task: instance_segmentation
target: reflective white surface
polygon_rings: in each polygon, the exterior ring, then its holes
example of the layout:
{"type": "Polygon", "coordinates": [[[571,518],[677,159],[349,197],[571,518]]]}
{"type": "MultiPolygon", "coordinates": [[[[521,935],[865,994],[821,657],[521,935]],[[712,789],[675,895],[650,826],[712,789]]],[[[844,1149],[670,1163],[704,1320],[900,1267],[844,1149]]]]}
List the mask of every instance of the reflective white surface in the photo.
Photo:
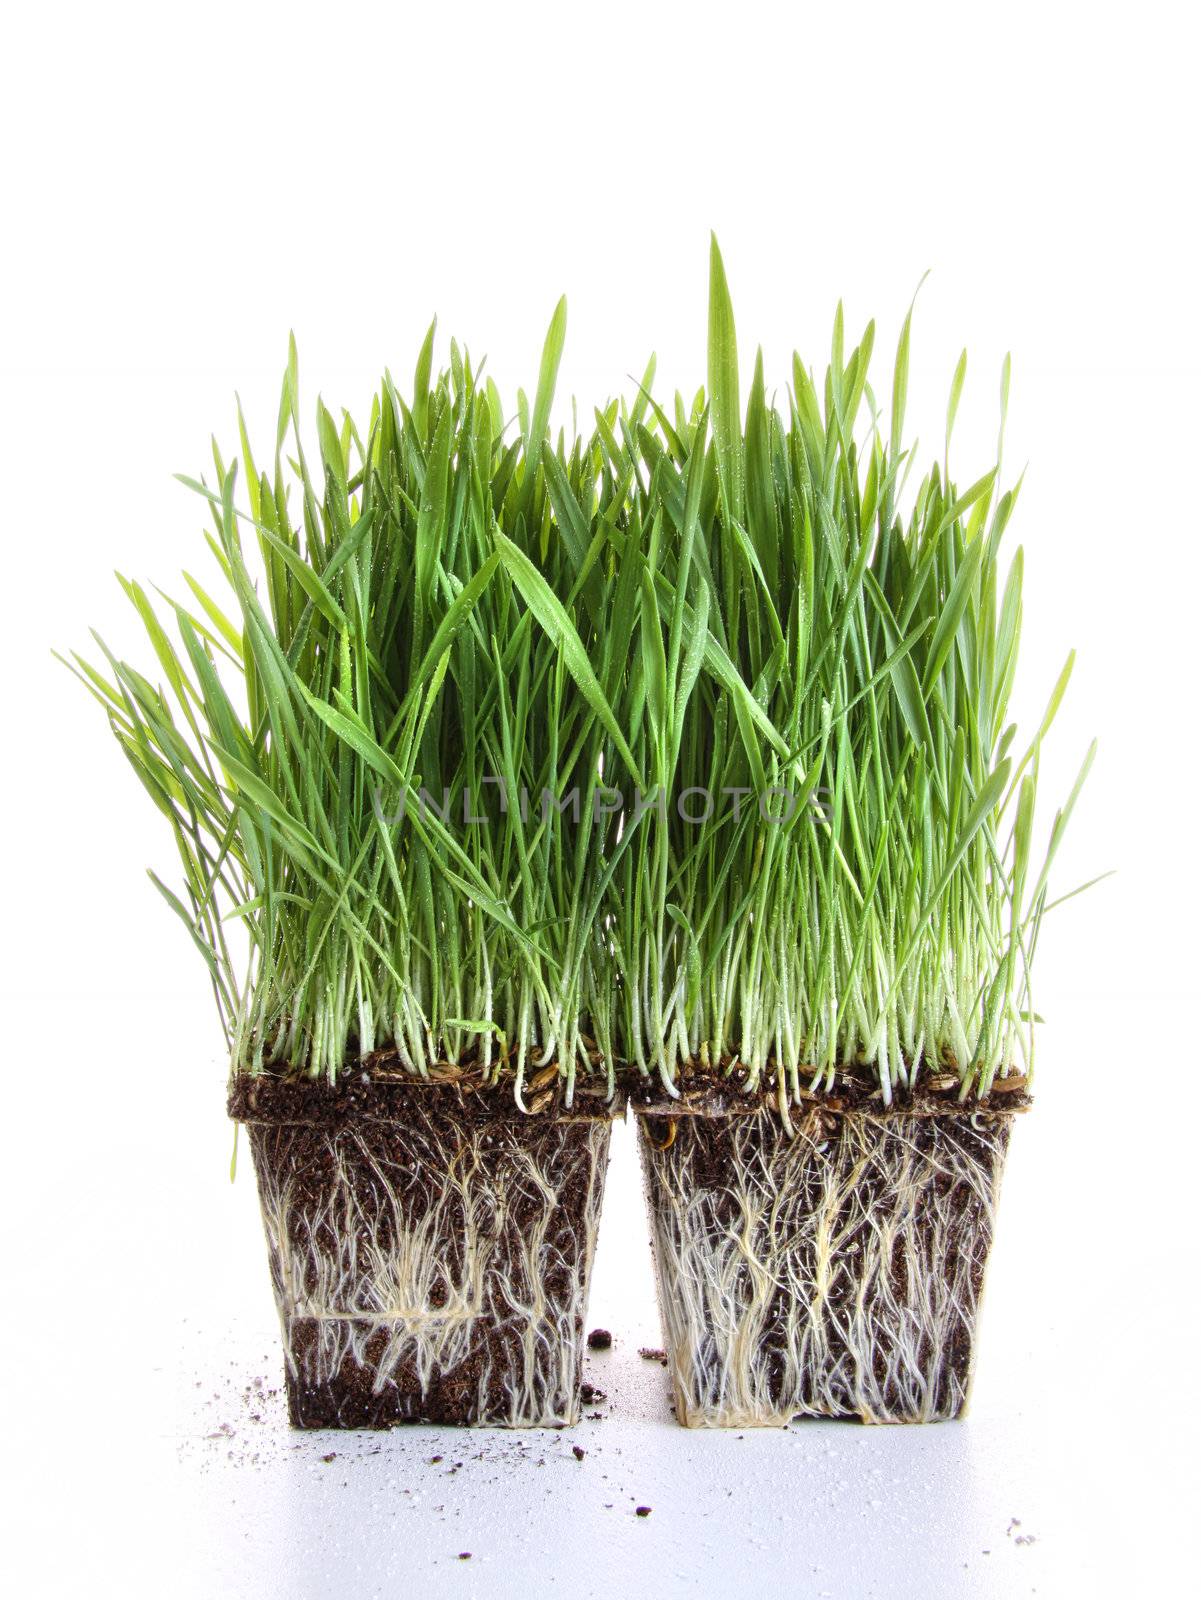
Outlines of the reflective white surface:
{"type": "MultiPolygon", "coordinates": [[[[614,1350],[589,1356],[587,1377],[607,1393],[598,1419],[567,1430],[524,1433],[415,1428],[384,1434],[292,1434],[285,1423],[278,1338],[249,1162],[231,1187],[225,1175],[230,1145],[213,1051],[182,1041],[178,1072],[159,1078],[157,1114],[177,1131],[170,1149],[149,1131],[149,1112],[122,1119],[100,1077],[75,1072],[60,1125],[34,1097],[10,1128],[8,1161],[18,1205],[4,1220],[12,1282],[5,1321],[7,1561],[20,1595],[370,1596],[430,1592],[481,1596],[777,1593],[886,1599],[1189,1592],[1180,1552],[1198,1502],[1194,1420],[1174,1403],[1193,1333],[1171,1318],[1169,1294],[1196,1310],[1195,1289],[1180,1285],[1177,1227],[1184,1175],[1169,1172],[1150,1205],[1130,1206],[1140,1130],[1098,1101],[1082,1124],[1070,1104],[1067,1073],[1048,1073],[1037,1109],[1015,1132],[985,1310],[975,1404],[967,1422],[917,1429],[806,1422],[778,1432],[688,1433],[671,1419],[666,1371],[637,1352],[660,1344],[632,1129],[617,1129],[589,1321],[613,1331],[614,1350]]],[[[99,1003],[98,1033],[120,1037],[120,1008],[99,1003]]],[[[128,1066],[152,1063],[153,1034],[130,1041],[128,1066]]],[[[150,1013],[164,1030],[173,1007],[162,1001],[150,1013]]],[[[209,1019],[193,1005],[197,1038],[209,1019]]]]}

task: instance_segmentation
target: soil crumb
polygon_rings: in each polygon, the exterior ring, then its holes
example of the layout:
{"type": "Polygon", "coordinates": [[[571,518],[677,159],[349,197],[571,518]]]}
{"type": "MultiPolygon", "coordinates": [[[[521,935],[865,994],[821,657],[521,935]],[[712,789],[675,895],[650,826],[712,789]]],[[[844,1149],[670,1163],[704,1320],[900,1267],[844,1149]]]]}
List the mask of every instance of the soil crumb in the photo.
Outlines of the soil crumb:
{"type": "Polygon", "coordinates": [[[613,1343],[612,1333],[606,1328],[596,1328],[589,1333],[587,1340],[588,1348],[594,1350],[607,1350],[611,1348],[613,1343]]]}

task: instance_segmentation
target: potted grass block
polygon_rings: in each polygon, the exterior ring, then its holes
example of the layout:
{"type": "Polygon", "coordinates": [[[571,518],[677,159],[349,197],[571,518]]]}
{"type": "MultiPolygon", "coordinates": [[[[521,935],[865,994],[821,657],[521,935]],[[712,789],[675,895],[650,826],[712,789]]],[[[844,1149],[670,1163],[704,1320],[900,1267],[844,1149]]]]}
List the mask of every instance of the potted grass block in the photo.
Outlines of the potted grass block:
{"type": "Polygon", "coordinates": [[[1002,544],[1018,491],[1001,489],[1001,462],[962,489],[946,466],[966,361],[956,369],[946,424],[947,455],[922,475],[902,440],[909,354],[908,317],[896,359],[889,436],[865,409],[874,326],[848,351],[840,307],[823,388],[795,358],[788,408],[769,408],[759,356],[745,413],[741,411],[733,317],[717,243],[711,258],[708,390],[632,444],[648,493],[640,521],[659,533],[644,544],[637,760],[671,801],[634,819],[612,879],[609,916],[620,975],[618,1051],[636,1069],[633,1091],[664,1334],[680,1423],[692,1426],[779,1425],[798,1415],[912,1423],[960,1416],[970,1393],[981,1297],[1012,1123],[1031,1104],[1032,967],[1052,864],[1093,752],[1036,859],[1034,814],[1040,748],[1069,680],[1070,655],[1033,739],[1019,739],[1006,714],[1018,651],[1023,568],[1020,548],[1002,573],[1002,544]]]}
{"type": "Polygon", "coordinates": [[[260,471],[242,425],[239,463],[215,454],[212,483],[190,482],[207,503],[212,575],[157,608],[137,583],[123,586],[144,621],[155,659],[144,672],[104,651],[101,664],[73,660],[180,849],[182,886],[158,885],[205,960],[230,1049],[229,1114],[248,1130],[283,1335],[289,1415],[295,1427],[379,1427],[412,1420],[518,1426],[572,1423],[579,1413],[583,1326],[612,1119],[622,1109],[613,1074],[610,983],[598,964],[599,861],[563,799],[578,787],[591,800],[600,749],[625,746],[568,609],[589,525],[569,486],[579,483],[585,446],[545,441],[567,312],[561,302],[550,327],[533,405],[520,396],[521,433],[509,442],[499,395],[453,344],[450,371],[432,380],[432,327],[407,402],[386,378],[364,428],[317,405],[317,452],[305,454],[293,344],[271,461],[260,471]],[[559,536],[547,482],[566,488],[583,523],[559,536]]]}

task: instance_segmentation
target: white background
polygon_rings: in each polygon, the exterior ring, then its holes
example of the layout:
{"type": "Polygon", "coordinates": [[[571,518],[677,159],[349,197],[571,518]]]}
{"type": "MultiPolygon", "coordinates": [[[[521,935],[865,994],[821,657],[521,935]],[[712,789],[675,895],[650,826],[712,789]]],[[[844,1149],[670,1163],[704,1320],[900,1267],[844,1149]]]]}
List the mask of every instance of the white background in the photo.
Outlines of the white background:
{"type": "Polygon", "coordinates": [[[3,1558],[21,1594],[473,1594],[738,1593],[925,1596],[1190,1592],[1183,1552],[1196,1513],[1196,823],[1198,326],[1196,24],[1185,6],[768,6],[362,6],[30,6],[6,20],[0,71],[3,780],[4,1338],[3,1558]],[[1042,771],[1046,794],[1063,793],[1094,731],[1102,748],[1060,865],[1061,888],[1110,867],[1118,876],[1052,916],[1042,946],[1039,1106],[1014,1139],[971,1420],[917,1432],[818,1425],[744,1438],[685,1434],[668,1419],[661,1370],[635,1353],[658,1338],[631,1148],[618,1137],[593,1309],[619,1336],[600,1378],[611,1414],[577,1433],[590,1454],[576,1464],[564,1436],[396,1435],[347,1441],[292,1439],[275,1400],[246,1401],[280,1366],[249,1171],[230,1189],[221,1054],[202,969],[141,870],[171,858],[96,709],[49,656],[99,628],[122,651],[137,639],[111,569],[171,586],[200,556],[199,511],[171,473],[205,469],[211,429],[233,450],[235,387],[257,438],[270,437],[289,327],[300,340],[302,397],[364,410],[384,364],[406,382],[430,315],[481,355],[507,395],[533,382],[546,321],[563,289],[571,305],[559,411],[624,390],[656,349],[662,392],[703,381],[708,228],[718,230],[734,295],[745,384],[757,342],[782,388],[793,348],[820,369],[839,295],[852,333],[877,316],[876,390],[886,392],[898,326],[919,278],[909,424],[940,454],[946,391],[962,344],[970,360],[952,469],[966,483],[991,464],[1000,359],[1014,352],[1008,466],[1029,471],[1011,537],[1026,546],[1026,619],[1017,707],[1035,720],[1070,644],[1080,662],[1042,771]]]}

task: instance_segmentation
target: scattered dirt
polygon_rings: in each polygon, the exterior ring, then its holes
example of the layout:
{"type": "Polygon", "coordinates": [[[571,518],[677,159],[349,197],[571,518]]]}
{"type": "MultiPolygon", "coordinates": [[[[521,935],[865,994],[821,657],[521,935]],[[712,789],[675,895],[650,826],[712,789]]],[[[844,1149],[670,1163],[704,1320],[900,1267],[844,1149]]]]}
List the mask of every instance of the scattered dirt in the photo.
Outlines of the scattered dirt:
{"type": "MultiPolygon", "coordinates": [[[[174,1376],[176,1451],[191,1483],[207,1483],[215,1504],[233,1498],[242,1506],[258,1501],[252,1481],[288,1494],[305,1482],[305,1473],[331,1501],[332,1515],[370,1506],[372,1516],[393,1530],[398,1552],[419,1541],[441,1551],[440,1562],[484,1560],[484,1582],[497,1551],[477,1520],[479,1497],[505,1497],[506,1503],[528,1505],[532,1529],[548,1497],[565,1493],[585,1504],[643,1521],[658,1514],[627,1488],[641,1458],[627,1434],[611,1441],[604,1430],[578,1429],[589,1441],[585,1458],[590,1470],[566,1482],[575,1448],[542,1432],[516,1433],[505,1430],[429,1435],[410,1430],[342,1435],[335,1450],[339,1471],[332,1475],[322,1460],[329,1438],[288,1431],[282,1388],[276,1380],[280,1350],[256,1333],[253,1343],[240,1335],[226,1340],[230,1358],[212,1359],[213,1338],[182,1347],[180,1364],[205,1376],[174,1376]],[[481,1537],[485,1551],[474,1550],[481,1537]]],[[[810,1490],[845,1491],[846,1459],[826,1461],[835,1451],[820,1444],[828,1435],[801,1428],[806,1440],[810,1490]]],[[[994,1533],[1006,1532],[1013,1543],[1035,1543],[1016,1516],[1006,1529],[998,1517],[994,1533]]],[[[670,1532],[671,1514],[660,1533],[670,1532]]]]}
{"type": "MultiPolygon", "coordinates": [[[[628,1498],[622,1448],[607,1449],[601,1435],[585,1433],[590,1446],[570,1445],[570,1454],[543,1431],[489,1430],[430,1438],[413,1431],[344,1433],[331,1451],[328,1437],[289,1430],[283,1388],[264,1376],[279,1364],[279,1348],[253,1347],[219,1363],[205,1379],[186,1378],[177,1388],[176,1449],[180,1465],[198,1478],[217,1475],[236,1498],[251,1475],[261,1474],[269,1481],[290,1483],[305,1472],[319,1474],[323,1491],[344,1494],[346,1506],[372,1504],[375,1516],[400,1519],[413,1515],[441,1528],[444,1559],[468,1561],[484,1557],[473,1546],[455,1551],[471,1528],[478,1494],[517,1493],[534,1505],[558,1489],[552,1472],[566,1473],[585,1460],[591,1471],[576,1478],[572,1494],[595,1494],[598,1505],[612,1507],[616,1497],[628,1498]],[[446,1451],[429,1448],[446,1442],[446,1451]]],[[[402,1544],[401,1520],[394,1524],[402,1544]]]]}
{"type": "Polygon", "coordinates": [[[592,1404],[607,1399],[607,1393],[586,1380],[581,1385],[580,1392],[583,1404],[592,1404]]]}
{"type": "Polygon", "coordinates": [[[613,1342],[613,1335],[608,1329],[596,1328],[589,1333],[587,1341],[589,1349],[598,1351],[611,1349],[613,1342]]]}
{"type": "Polygon", "coordinates": [[[649,1361],[656,1361],[665,1366],[667,1365],[667,1354],[664,1349],[656,1347],[640,1347],[639,1354],[642,1359],[649,1361]]]}

